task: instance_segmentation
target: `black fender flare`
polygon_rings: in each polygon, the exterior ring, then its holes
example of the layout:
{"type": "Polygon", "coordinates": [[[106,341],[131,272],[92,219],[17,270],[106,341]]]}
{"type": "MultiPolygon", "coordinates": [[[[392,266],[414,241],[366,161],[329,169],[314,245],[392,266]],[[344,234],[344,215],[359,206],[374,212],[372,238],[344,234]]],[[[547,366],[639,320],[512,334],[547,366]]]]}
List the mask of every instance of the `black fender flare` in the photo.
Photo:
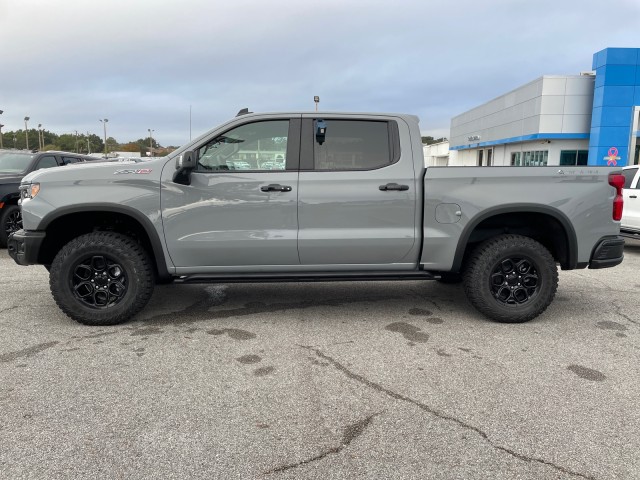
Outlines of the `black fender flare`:
{"type": "Polygon", "coordinates": [[[122,214],[131,217],[141,225],[148,237],[152,248],[152,252],[156,265],[159,279],[165,281],[170,279],[171,275],[168,270],[165,257],[160,238],[153,224],[149,218],[138,210],[125,205],[115,205],[108,203],[90,203],[92,204],[72,205],[58,208],[43,217],[38,226],[38,230],[45,230],[53,221],[70,214],[88,212],[109,212],[122,214]]]}
{"type": "Polygon", "coordinates": [[[484,211],[472,219],[464,228],[459,239],[455,252],[453,265],[451,271],[458,272],[461,268],[465,251],[472,233],[480,223],[492,217],[503,214],[514,213],[536,213],[548,215],[558,221],[564,230],[568,241],[568,269],[576,268],[577,264],[578,245],[576,232],[570,220],[564,213],[559,210],[549,206],[534,205],[528,204],[510,204],[490,208],[484,211]]]}

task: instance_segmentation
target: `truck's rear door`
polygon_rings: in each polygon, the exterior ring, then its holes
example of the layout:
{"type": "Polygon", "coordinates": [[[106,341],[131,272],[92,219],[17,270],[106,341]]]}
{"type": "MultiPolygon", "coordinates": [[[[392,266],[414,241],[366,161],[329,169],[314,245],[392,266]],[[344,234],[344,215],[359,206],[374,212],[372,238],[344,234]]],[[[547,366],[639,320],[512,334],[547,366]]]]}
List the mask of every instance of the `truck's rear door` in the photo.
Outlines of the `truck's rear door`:
{"type": "Polygon", "coordinates": [[[418,230],[416,224],[417,193],[409,127],[401,118],[380,116],[374,117],[315,115],[303,115],[298,200],[298,249],[302,265],[347,265],[351,269],[372,269],[377,268],[409,269],[415,267],[419,246],[416,237],[418,230]],[[401,150],[400,145],[407,147],[401,150]]]}

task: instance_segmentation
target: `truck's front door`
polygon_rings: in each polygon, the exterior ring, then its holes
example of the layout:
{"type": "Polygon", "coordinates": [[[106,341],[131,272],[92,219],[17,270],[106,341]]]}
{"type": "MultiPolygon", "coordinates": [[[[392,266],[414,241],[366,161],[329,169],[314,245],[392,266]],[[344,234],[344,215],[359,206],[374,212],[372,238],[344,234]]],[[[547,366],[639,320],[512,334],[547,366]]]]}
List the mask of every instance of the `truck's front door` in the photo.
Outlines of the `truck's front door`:
{"type": "Polygon", "coordinates": [[[332,265],[334,269],[366,270],[375,269],[414,269],[418,256],[419,220],[417,214],[417,185],[412,153],[409,126],[400,117],[317,116],[305,115],[303,120],[300,164],[298,218],[299,223],[298,248],[302,265],[332,265]]]}
{"type": "Polygon", "coordinates": [[[204,141],[194,149],[198,167],[190,174],[190,185],[172,182],[172,171],[163,173],[161,203],[164,231],[169,254],[178,271],[235,271],[247,266],[261,266],[262,271],[276,270],[279,265],[300,265],[297,250],[297,209],[300,118],[275,118],[270,120],[250,121],[204,141]]]}

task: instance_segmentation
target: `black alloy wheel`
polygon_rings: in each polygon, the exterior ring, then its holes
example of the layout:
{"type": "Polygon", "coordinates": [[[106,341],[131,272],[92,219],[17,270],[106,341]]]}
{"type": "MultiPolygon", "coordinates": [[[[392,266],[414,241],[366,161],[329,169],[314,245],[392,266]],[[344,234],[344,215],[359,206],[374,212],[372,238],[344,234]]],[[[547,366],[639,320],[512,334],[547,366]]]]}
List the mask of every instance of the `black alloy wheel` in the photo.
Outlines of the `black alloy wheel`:
{"type": "Polygon", "coordinates": [[[73,275],[71,279],[71,286],[76,298],[91,308],[102,309],[110,308],[120,303],[126,294],[128,281],[124,268],[115,260],[105,255],[96,255],[82,259],[73,267],[73,275]]]}
{"type": "Polygon", "coordinates": [[[534,299],[537,294],[540,283],[535,262],[528,258],[515,256],[502,259],[496,265],[490,279],[490,288],[497,301],[505,305],[522,305],[534,299]]]}

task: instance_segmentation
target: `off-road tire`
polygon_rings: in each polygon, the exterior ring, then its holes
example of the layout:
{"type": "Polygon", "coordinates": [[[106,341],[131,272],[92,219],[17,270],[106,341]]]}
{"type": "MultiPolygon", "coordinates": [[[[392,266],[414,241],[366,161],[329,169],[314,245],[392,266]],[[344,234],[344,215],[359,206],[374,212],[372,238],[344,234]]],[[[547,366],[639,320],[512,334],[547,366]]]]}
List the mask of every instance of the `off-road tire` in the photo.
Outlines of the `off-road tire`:
{"type": "Polygon", "coordinates": [[[508,234],[494,237],[480,244],[471,255],[465,268],[463,285],[467,297],[471,304],[486,316],[493,320],[504,323],[522,323],[533,319],[545,311],[554,298],[558,283],[558,273],[556,263],[549,251],[540,243],[528,237],[508,234]],[[529,288],[524,286],[525,279],[529,288]],[[524,272],[517,272],[520,267],[524,272]],[[514,267],[512,274],[510,265],[514,267]]]}
{"type": "MultiPolygon", "coordinates": [[[[103,326],[123,323],[138,313],[148,302],[154,290],[154,277],[153,268],[146,252],[136,241],[124,235],[110,232],[94,232],[74,238],[60,250],[54,259],[50,269],[50,288],[54,298],[60,309],[67,315],[78,322],[87,325],[103,326]],[[91,306],[74,292],[78,291],[78,285],[74,291],[74,282],[78,282],[77,269],[89,259],[92,265],[95,258],[101,257],[116,264],[121,270],[125,291],[113,306],[91,306]]],[[[94,289],[93,300],[98,292],[94,289]]]]}
{"type": "Polygon", "coordinates": [[[6,248],[9,234],[17,230],[13,228],[11,232],[7,232],[8,227],[7,223],[15,217],[16,213],[20,216],[20,207],[16,205],[6,205],[0,212],[0,248],[6,248]]]}

